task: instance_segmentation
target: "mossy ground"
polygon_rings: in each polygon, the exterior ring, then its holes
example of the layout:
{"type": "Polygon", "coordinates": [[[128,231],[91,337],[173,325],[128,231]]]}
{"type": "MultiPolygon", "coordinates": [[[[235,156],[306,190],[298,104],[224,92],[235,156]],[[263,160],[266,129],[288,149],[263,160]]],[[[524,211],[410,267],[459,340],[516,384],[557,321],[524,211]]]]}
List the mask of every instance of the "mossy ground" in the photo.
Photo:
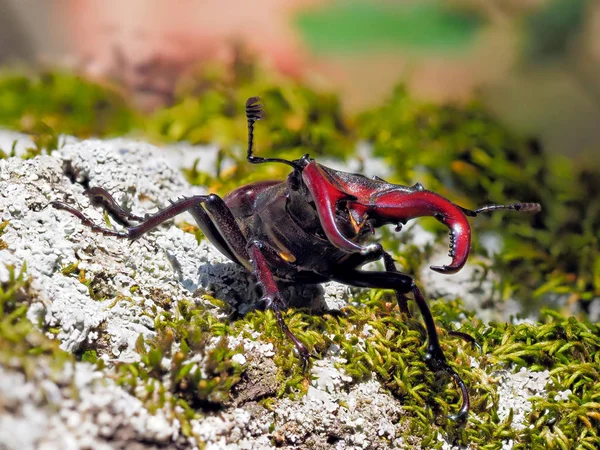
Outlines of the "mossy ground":
{"type": "MultiPolygon", "coordinates": [[[[222,193],[251,180],[285,175],[285,166],[271,165],[251,169],[243,163],[245,135],[244,99],[261,94],[269,116],[256,128],[259,153],[294,158],[304,155],[350,158],[356,137],[372,140],[375,152],[395,169],[390,181],[408,184],[418,181],[468,208],[489,202],[540,201],[545,210],[532,218],[498,215],[477,223],[478,230],[500,230],[506,246],[494,259],[493,270],[502,274],[499,289],[507,295],[514,294],[535,305],[548,293],[565,294],[585,305],[600,294],[600,256],[597,231],[600,227],[598,174],[589,169],[579,170],[563,159],[545,156],[538,142],[514,137],[476,104],[463,108],[427,105],[412,101],[402,88],[397,89],[388,104],[355,118],[345,120],[335,97],[314,92],[295,82],[271,79],[250,64],[230,73],[214,68],[183,85],[174,105],[146,116],[132,109],[114,89],[98,86],[68,74],[47,74],[34,78],[13,74],[0,77],[0,124],[35,134],[37,145],[27,156],[31,157],[59,145],[57,132],[82,136],[133,133],[164,142],[186,140],[196,143],[216,141],[222,146],[222,156],[237,162],[228,170],[222,170],[219,162],[212,172],[201,172],[195,166],[186,170],[188,180],[222,193]]],[[[439,431],[453,444],[499,449],[502,441],[514,440],[515,448],[597,448],[600,442],[597,430],[600,419],[600,329],[582,318],[565,317],[559,312],[542,310],[538,324],[481,323],[472,312],[465,311],[459,301],[430,300],[446,355],[470,388],[473,402],[472,413],[466,424],[449,421],[446,416],[457,409],[460,400],[456,388],[446,379],[431,373],[423,362],[425,333],[419,319],[402,318],[388,292],[366,291],[339,315],[317,315],[291,309],[284,314],[290,329],[313,350],[322,354],[334,343],[348,362],[340,366],[357,381],[375,375],[411,412],[410,434],[421,437],[423,447],[439,447],[439,431]],[[549,397],[533,399],[533,408],[522,431],[511,427],[511,416],[502,421],[497,415],[498,399],[492,374],[497,370],[550,370],[549,397]],[[482,353],[445,333],[457,324],[480,342],[482,353]],[[571,389],[567,401],[555,394],[571,389]]],[[[190,434],[189,420],[206,410],[228,403],[230,392],[245,371],[232,357],[243,350],[229,348],[225,338],[259,332],[261,340],[275,343],[281,395],[298,397],[307,389],[308,375],[302,371],[290,342],[283,338],[272,313],[257,311],[226,323],[185,301],[154,315],[156,338],[138,341],[139,362],[107,368],[93,348],[77,356],[116,373],[119,382],[153,409],[170,404],[180,420],[185,434],[190,434]]],[[[26,321],[27,297],[16,295],[26,289],[26,276],[12,274],[9,283],[2,286],[2,342],[20,343],[1,347],[4,365],[16,355],[23,369],[34,355],[51,353],[58,360],[72,360],[26,321]]],[[[407,253],[395,255],[407,272],[415,275],[429,250],[410,247],[407,253]]],[[[80,273],[76,267],[65,267],[64,275],[80,273]]],[[[485,253],[476,239],[474,253],[485,253]]],[[[12,149],[4,149],[3,157],[9,156],[12,149]]],[[[215,298],[216,308],[226,308],[215,298]]]]}

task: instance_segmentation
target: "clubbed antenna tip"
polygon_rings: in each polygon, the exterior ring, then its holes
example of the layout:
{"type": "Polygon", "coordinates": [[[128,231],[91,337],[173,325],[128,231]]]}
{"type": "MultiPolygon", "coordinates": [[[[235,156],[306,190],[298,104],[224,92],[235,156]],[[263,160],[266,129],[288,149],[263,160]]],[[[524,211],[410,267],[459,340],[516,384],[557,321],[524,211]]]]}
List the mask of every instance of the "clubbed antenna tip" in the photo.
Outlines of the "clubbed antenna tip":
{"type": "Polygon", "coordinates": [[[263,106],[259,103],[260,98],[256,96],[247,99],[245,107],[246,107],[246,113],[248,125],[248,136],[247,161],[253,164],[258,164],[270,162],[277,162],[286,164],[294,168],[295,170],[302,171],[303,167],[293,161],[290,161],[278,158],[265,158],[254,156],[253,152],[254,140],[254,122],[262,118],[263,116],[263,106]]]}
{"type": "Polygon", "coordinates": [[[263,106],[259,103],[260,99],[259,97],[249,97],[246,102],[246,116],[249,121],[253,121],[260,120],[263,116],[263,106]]]}

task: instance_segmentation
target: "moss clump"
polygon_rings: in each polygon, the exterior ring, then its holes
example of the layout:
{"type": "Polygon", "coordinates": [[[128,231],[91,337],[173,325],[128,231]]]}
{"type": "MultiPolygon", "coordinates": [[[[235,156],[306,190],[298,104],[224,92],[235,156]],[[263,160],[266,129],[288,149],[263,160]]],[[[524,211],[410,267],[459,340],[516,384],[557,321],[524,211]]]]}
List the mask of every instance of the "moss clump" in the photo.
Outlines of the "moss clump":
{"type": "Polygon", "coordinates": [[[228,330],[227,325],[215,319],[206,309],[197,307],[186,301],[180,301],[172,312],[164,311],[157,315],[155,319],[156,336],[147,340],[140,335],[136,344],[136,350],[140,356],[140,362],[117,365],[118,383],[142,400],[151,412],[169,405],[171,410],[176,406],[183,408],[184,413],[178,416],[185,434],[190,435],[189,419],[200,417],[202,411],[218,408],[229,402],[230,392],[234,385],[239,382],[244,368],[231,358],[242,349],[230,350],[226,337],[228,330]]]}
{"type": "MultiPolygon", "coordinates": [[[[471,413],[466,423],[451,422],[446,416],[459,410],[461,398],[457,389],[444,375],[432,373],[424,363],[426,334],[418,318],[403,321],[390,293],[380,291],[363,293],[363,305],[346,307],[341,315],[318,316],[290,311],[284,314],[289,328],[315,352],[324,352],[333,342],[341,348],[341,356],[348,361],[340,366],[358,382],[374,375],[397,398],[411,415],[408,435],[422,439],[422,445],[428,448],[440,448],[439,432],[454,445],[476,445],[480,448],[496,448],[501,441],[513,440],[515,448],[595,448],[600,442],[597,430],[600,417],[600,329],[597,325],[544,311],[541,322],[536,324],[484,324],[463,309],[459,301],[431,301],[431,308],[440,326],[440,338],[448,359],[466,383],[471,394],[472,406],[471,413]],[[502,420],[498,417],[499,399],[492,374],[500,370],[517,371],[522,367],[535,371],[549,370],[548,398],[533,399],[533,408],[519,431],[512,426],[512,415],[502,420]],[[463,317],[461,330],[475,337],[482,348],[481,353],[465,342],[449,336],[446,331],[459,317],[463,317]],[[571,389],[566,402],[557,394],[571,389]],[[471,368],[471,360],[478,363],[471,368]]],[[[282,337],[272,312],[255,311],[234,324],[234,329],[250,334],[250,330],[261,332],[261,340],[273,341],[276,346],[275,360],[280,370],[281,389],[279,394],[294,397],[303,394],[309,385],[309,375],[303,372],[290,341],[282,337]]]]}
{"type": "MultiPolygon", "coordinates": [[[[248,314],[242,319],[233,324],[233,329],[244,337],[250,339],[252,332],[259,332],[261,341],[272,342],[275,350],[274,361],[278,368],[277,380],[280,384],[278,395],[293,398],[297,398],[305,394],[310,378],[310,372],[305,370],[297,356],[294,345],[280,330],[275,315],[271,310],[265,311],[254,311],[248,314]]],[[[282,313],[285,322],[290,330],[313,354],[325,351],[331,341],[323,334],[325,318],[317,318],[304,314],[299,314],[291,309],[282,313]]]]}
{"type": "Polygon", "coordinates": [[[483,334],[493,350],[490,356],[490,362],[494,364],[509,364],[519,367],[524,366],[534,370],[549,369],[551,382],[547,398],[533,399],[529,422],[533,427],[524,429],[517,439],[522,448],[597,448],[600,443],[600,434],[598,428],[600,417],[600,328],[597,324],[577,320],[573,317],[565,318],[555,312],[544,310],[540,324],[498,325],[491,329],[485,330],[483,334]],[[561,400],[559,393],[568,393],[568,400],[561,400]]]}
{"type": "Polygon", "coordinates": [[[506,288],[521,290],[522,296],[538,298],[549,292],[572,294],[585,301],[600,295],[600,259],[598,231],[600,224],[600,173],[591,169],[577,169],[564,157],[544,155],[538,142],[517,137],[509,132],[476,103],[463,107],[431,105],[413,101],[402,87],[398,87],[385,105],[359,117],[359,134],[374,142],[375,153],[385,159],[395,170],[395,177],[406,184],[420,181],[428,188],[446,195],[466,207],[492,203],[508,203],[516,200],[541,203],[544,211],[529,218],[503,214],[494,215],[489,220],[489,229],[501,230],[505,241],[505,247],[497,262],[514,283],[506,288]]]}
{"type": "Polygon", "coordinates": [[[123,98],[116,90],[106,87],[69,73],[57,71],[50,71],[31,76],[15,73],[5,73],[0,76],[0,125],[25,132],[35,134],[40,132],[40,127],[48,127],[61,133],[80,137],[118,135],[128,132],[133,125],[134,115],[123,98]]]}

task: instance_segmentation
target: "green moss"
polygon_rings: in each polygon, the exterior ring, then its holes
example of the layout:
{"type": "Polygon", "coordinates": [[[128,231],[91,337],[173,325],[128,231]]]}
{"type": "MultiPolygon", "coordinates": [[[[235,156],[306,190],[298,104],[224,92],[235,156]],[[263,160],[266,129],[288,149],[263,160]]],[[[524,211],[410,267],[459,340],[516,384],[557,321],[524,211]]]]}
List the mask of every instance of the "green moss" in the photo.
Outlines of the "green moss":
{"type": "Polygon", "coordinates": [[[96,351],[94,350],[88,350],[84,351],[81,357],[81,360],[87,362],[94,364],[97,364],[99,360],[98,361],[98,356],[96,351]]]}
{"type": "MultiPolygon", "coordinates": [[[[237,321],[234,325],[235,334],[240,334],[246,338],[251,339],[252,332],[259,332],[261,341],[271,342],[274,346],[275,354],[273,359],[278,368],[277,379],[280,385],[278,396],[284,396],[294,399],[305,394],[310,380],[310,373],[304,370],[297,357],[293,343],[283,335],[272,310],[265,311],[254,311],[248,314],[241,320],[237,321]]],[[[318,326],[311,320],[311,316],[303,314],[298,314],[291,310],[283,312],[284,320],[292,333],[305,344],[310,351],[314,353],[324,352],[327,347],[327,340],[318,326]]]]}
{"type": "Polygon", "coordinates": [[[0,75],[0,125],[36,135],[43,129],[57,130],[62,134],[68,134],[82,137],[112,135],[120,135],[130,130],[134,121],[134,114],[122,97],[115,89],[92,82],[67,72],[53,71],[34,75],[27,75],[20,73],[4,73],[0,75]]]}
{"type": "MultiPolygon", "coordinates": [[[[500,440],[514,440],[516,448],[534,448],[537,444],[561,449],[563,441],[568,448],[589,448],[600,443],[597,428],[600,417],[600,329],[597,325],[545,311],[540,324],[485,324],[463,309],[459,301],[431,301],[431,308],[440,327],[440,338],[448,359],[469,387],[472,403],[471,415],[465,424],[452,422],[446,417],[459,409],[461,399],[456,387],[444,375],[432,373],[424,363],[426,334],[419,319],[402,320],[390,294],[382,291],[373,291],[362,294],[362,305],[346,307],[343,314],[318,316],[292,311],[284,313],[287,325],[313,352],[322,353],[334,342],[342,349],[341,356],[348,362],[340,365],[356,381],[365,380],[374,375],[403,405],[410,415],[409,436],[422,438],[424,447],[439,448],[438,433],[442,434],[455,445],[477,445],[483,448],[496,448],[500,440]],[[519,432],[511,427],[512,417],[500,421],[497,414],[498,398],[492,374],[499,370],[518,371],[521,366],[533,371],[550,370],[548,398],[533,399],[533,409],[519,432]],[[446,331],[459,317],[463,317],[461,330],[474,336],[483,348],[481,353],[465,342],[449,336],[446,331]],[[572,389],[568,402],[554,400],[556,393],[572,389]],[[479,363],[477,368],[470,368],[471,358],[479,363]]],[[[295,398],[305,393],[310,380],[295,355],[292,343],[282,335],[271,312],[255,311],[234,324],[234,329],[250,336],[250,331],[260,331],[262,340],[274,342],[276,353],[274,359],[280,371],[281,390],[278,394],[295,398]]]]}
{"type": "Polygon", "coordinates": [[[79,272],[78,268],[79,262],[80,261],[76,261],[76,262],[66,265],[61,268],[61,272],[64,276],[68,276],[79,272]]]}
{"type": "Polygon", "coordinates": [[[179,405],[186,410],[186,421],[197,416],[203,409],[217,407],[228,402],[231,389],[240,379],[244,368],[231,360],[234,355],[242,349],[233,350],[228,347],[226,336],[229,330],[226,324],[218,321],[205,309],[201,309],[185,301],[180,301],[173,312],[162,311],[155,319],[156,336],[150,339],[145,339],[140,335],[136,344],[136,350],[140,356],[140,362],[118,365],[118,382],[143,401],[150,410],[162,409],[167,402],[172,406],[179,405]],[[212,339],[216,336],[222,337],[216,342],[212,339]]]}

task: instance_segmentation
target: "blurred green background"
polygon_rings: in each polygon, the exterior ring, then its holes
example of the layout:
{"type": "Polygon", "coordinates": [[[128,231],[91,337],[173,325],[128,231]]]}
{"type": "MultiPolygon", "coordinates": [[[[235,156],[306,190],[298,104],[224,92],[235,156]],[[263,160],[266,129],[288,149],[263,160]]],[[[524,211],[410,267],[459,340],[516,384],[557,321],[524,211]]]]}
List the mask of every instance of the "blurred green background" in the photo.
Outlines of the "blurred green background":
{"type": "Polygon", "coordinates": [[[583,165],[599,165],[600,84],[600,4],[592,0],[291,0],[257,0],[249,4],[233,0],[193,2],[173,7],[165,0],[143,0],[95,2],[91,0],[0,0],[0,64],[24,63],[47,66],[67,66],[98,79],[116,79],[144,110],[171,103],[180,74],[212,60],[231,64],[242,48],[276,71],[305,81],[314,87],[338,93],[346,110],[361,110],[383,102],[399,80],[406,84],[413,97],[434,102],[465,103],[476,97],[502,122],[520,134],[538,137],[547,151],[575,158],[583,165]]]}

